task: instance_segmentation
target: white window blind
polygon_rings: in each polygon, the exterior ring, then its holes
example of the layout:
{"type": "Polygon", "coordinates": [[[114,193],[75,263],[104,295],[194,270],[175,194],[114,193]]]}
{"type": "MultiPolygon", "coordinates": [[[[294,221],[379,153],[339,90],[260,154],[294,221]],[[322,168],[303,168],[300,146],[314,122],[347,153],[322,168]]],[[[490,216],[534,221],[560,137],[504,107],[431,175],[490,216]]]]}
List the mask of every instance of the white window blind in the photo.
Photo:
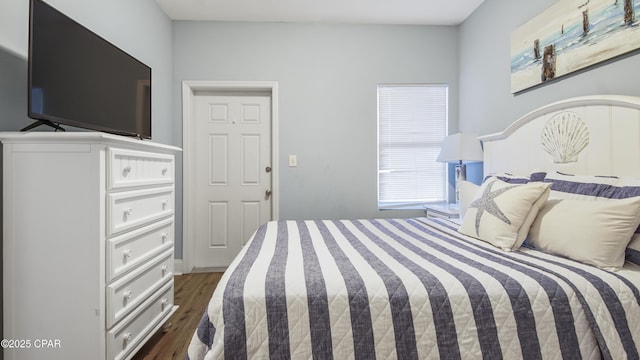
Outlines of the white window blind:
{"type": "Polygon", "coordinates": [[[385,208],[436,201],[444,201],[446,197],[446,164],[436,162],[443,140],[447,134],[448,114],[448,85],[421,84],[417,85],[378,85],[378,208],[385,208]]]}

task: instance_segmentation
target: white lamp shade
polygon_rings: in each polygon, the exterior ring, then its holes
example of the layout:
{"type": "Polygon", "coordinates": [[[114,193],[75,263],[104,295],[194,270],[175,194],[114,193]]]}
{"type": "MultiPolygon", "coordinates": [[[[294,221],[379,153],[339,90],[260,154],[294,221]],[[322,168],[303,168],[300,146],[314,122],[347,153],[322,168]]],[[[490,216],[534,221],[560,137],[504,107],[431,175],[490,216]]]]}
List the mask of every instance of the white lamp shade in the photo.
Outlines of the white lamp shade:
{"type": "Polygon", "coordinates": [[[475,134],[463,133],[459,133],[450,135],[445,138],[439,155],[436,160],[439,162],[479,162],[483,161],[483,151],[480,142],[475,134]]]}

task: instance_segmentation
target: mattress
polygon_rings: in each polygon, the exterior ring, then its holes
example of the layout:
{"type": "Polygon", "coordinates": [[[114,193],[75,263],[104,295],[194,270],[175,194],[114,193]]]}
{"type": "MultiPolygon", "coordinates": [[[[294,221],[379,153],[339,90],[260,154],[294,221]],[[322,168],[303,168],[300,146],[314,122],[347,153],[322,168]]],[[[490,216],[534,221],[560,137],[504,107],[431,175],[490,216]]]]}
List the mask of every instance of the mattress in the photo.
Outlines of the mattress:
{"type": "Polygon", "coordinates": [[[316,221],[273,221],[260,227],[225,273],[214,293],[189,346],[187,359],[581,359],[609,359],[638,358],[640,339],[640,270],[632,264],[617,272],[610,272],[527,248],[506,252],[456,232],[458,225],[446,219],[409,219],[316,221]]]}

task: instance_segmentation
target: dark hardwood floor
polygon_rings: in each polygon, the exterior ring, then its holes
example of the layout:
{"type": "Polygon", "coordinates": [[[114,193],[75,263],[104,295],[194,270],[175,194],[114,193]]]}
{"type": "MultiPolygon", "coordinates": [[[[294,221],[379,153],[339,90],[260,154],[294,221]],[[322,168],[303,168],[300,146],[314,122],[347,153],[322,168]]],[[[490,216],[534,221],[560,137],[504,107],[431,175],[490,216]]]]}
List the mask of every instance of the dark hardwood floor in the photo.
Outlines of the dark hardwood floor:
{"type": "Polygon", "coordinates": [[[208,302],[223,273],[193,273],[174,277],[174,303],[180,307],[166,323],[163,329],[157,332],[141,350],[135,355],[134,360],[170,360],[177,359],[184,360],[189,343],[208,302]]]}

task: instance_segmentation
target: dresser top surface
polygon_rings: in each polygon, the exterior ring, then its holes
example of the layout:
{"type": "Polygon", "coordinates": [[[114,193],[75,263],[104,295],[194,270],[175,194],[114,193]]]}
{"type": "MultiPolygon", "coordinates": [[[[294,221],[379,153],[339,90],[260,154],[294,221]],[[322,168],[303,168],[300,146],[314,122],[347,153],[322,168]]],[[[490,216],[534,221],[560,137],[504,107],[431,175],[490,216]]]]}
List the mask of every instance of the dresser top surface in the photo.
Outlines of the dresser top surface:
{"type": "Polygon", "coordinates": [[[122,146],[126,145],[131,146],[141,146],[161,150],[175,152],[181,151],[181,149],[175,146],[157,143],[152,141],[100,132],[0,132],[0,142],[5,144],[66,143],[98,143],[100,144],[122,146]]]}

